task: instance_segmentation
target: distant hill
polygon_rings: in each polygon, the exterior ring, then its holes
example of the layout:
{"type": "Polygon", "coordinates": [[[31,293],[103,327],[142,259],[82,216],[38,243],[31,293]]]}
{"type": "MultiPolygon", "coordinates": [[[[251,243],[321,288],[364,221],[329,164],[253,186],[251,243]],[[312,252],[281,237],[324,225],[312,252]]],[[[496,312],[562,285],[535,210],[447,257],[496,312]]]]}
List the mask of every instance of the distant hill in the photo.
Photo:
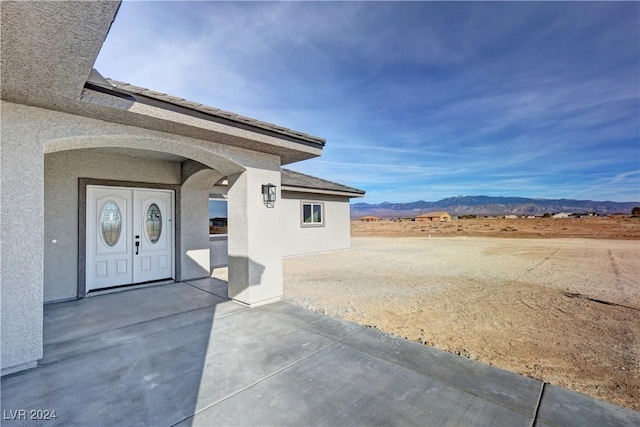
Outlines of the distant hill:
{"type": "Polygon", "coordinates": [[[385,202],[377,204],[358,203],[351,205],[351,217],[355,219],[365,215],[372,215],[386,218],[401,217],[410,217],[418,215],[421,211],[425,213],[431,211],[446,211],[453,215],[467,215],[471,214],[480,216],[489,215],[542,215],[546,213],[574,213],[595,212],[601,214],[623,213],[630,214],[633,207],[640,206],[640,202],[622,202],[558,199],[538,199],[515,197],[465,196],[458,196],[433,202],[421,201],[406,203],[395,203],[385,202]]]}

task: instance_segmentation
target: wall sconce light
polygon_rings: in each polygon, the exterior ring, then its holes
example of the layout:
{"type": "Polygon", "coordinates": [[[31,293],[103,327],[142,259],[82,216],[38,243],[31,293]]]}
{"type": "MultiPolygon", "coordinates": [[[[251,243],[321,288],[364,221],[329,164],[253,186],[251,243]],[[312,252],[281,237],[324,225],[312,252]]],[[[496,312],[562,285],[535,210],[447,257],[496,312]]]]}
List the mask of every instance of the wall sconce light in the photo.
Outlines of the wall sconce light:
{"type": "Polygon", "coordinates": [[[262,192],[264,204],[269,208],[270,208],[274,207],[274,203],[276,200],[276,186],[270,183],[269,184],[263,185],[262,186],[262,192]]]}

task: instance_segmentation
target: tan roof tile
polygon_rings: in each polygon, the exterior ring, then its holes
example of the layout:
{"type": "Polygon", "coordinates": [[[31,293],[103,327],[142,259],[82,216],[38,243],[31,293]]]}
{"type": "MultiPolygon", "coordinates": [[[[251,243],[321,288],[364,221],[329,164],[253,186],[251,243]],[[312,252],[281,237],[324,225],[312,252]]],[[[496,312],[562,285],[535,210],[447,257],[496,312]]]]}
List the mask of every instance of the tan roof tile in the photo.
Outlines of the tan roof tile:
{"type": "Polygon", "coordinates": [[[365,191],[330,181],[283,168],[281,170],[281,183],[283,186],[298,187],[302,188],[324,190],[344,192],[356,195],[364,195],[365,191]]]}

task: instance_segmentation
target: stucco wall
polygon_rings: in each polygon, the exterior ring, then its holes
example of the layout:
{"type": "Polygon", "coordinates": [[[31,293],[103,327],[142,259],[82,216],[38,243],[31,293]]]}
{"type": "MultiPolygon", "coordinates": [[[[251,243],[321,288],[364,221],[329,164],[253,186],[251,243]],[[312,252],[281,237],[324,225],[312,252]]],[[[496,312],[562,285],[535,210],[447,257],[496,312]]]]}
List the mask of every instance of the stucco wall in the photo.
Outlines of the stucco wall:
{"type": "Polygon", "coordinates": [[[78,254],[78,178],[113,179],[120,181],[129,181],[168,184],[180,184],[180,163],[137,158],[113,154],[96,153],[92,150],[73,150],[47,154],[44,159],[44,188],[45,212],[44,229],[45,233],[44,246],[44,302],[77,297],[78,254]]]}
{"type": "Polygon", "coordinates": [[[225,236],[215,236],[210,238],[210,264],[212,268],[217,267],[226,266],[228,263],[228,238],[225,236]]]}
{"type": "Polygon", "coordinates": [[[3,374],[35,366],[36,360],[42,358],[43,298],[42,290],[43,276],[43,169],[42,146],[40,142],[26,137],[32,129],[27,116],[13,111],[3,101],[0,128],[0,215],[2,219],[0,238],[0,278],[1,344],[0,365],[3,374]]]}
{"type": "Polygon", "coordinates": [[[350,211],[349,198],[337,196],[283,191],[281,200],[282,228],[282,243],[284,256],[290,256],[341,249],[350,248],[350,211]],[[301,201],[316,201],[324,203],[324,227],[301,227],[301,201]]]}
{"type": "Polygon", "coordinates": [[[181,194],[182,203],[181,216],[181,265],[182,269],[181,273],[180,280],[187,280],[208,277],[210,273],[210,253],[208,231],[209,226],[208,215],[208,189],[189,189],[181,194]]]}
{"type": "Polygon", "coordinates": [[[228,233],[229,296],[237,301],[254,306],[280,300],[283,294],[282,271],[282,244],[281,239],[282,205],[276,202],[273,208],[265,206],[261,192],[261,185],[270,183],[279,188],[281,175],[279,159],[272,158],[271,166],[266,164],[264,169],[247,167],[246,172],[228,176],[228,233]]]}

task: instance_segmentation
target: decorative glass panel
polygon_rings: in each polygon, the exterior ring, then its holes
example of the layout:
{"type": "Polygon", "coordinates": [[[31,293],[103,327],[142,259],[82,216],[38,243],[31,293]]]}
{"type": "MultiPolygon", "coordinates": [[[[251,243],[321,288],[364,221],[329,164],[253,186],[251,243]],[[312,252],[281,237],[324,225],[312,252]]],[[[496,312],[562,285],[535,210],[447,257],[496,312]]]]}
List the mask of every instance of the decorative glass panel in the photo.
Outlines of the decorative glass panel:
{"type": "Polygon", "coordinates": [[[106,245],[113,247],[118,242],[121,230],[122,223],[120,210],[116,204],[110,201],[104,206],[101,218],[101,222],[100,226],[103,239],[106,245]]]}
{"type": "Polygon", "coordinates": [[[158,206],[153,202],[148,208],[146,214],[145,229],[149,242],[153,244],[157,243],[160,237],[162,229],[162,219],[160,210],[158,206]]]}

